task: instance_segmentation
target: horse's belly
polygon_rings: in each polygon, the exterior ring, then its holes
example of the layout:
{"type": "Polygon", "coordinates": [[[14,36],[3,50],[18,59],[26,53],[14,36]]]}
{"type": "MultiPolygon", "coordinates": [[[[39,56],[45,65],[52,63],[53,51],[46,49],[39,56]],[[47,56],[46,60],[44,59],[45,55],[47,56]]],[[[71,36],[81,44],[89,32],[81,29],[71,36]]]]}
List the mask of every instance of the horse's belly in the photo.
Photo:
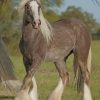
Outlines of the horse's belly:
{"type": "Polygon", "coordinates": [[[72,48],[65,48],[61,49],[53,48],[49,50],[46,54],[46,59],[44,60],[49,61],[55,62],[62,59],[63,59],[71,52],[72,48]]]}

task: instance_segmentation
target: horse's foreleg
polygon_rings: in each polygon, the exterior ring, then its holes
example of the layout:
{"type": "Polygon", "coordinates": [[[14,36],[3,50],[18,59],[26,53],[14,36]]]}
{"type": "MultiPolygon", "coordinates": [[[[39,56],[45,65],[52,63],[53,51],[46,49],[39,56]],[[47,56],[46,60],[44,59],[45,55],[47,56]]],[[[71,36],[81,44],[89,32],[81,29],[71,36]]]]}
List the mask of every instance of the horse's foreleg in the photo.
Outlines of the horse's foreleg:
{"type": "Polygon", "coordinates": [[[16,97],[15,100],[38,100],[37,90],[37,86],[36,81],[34,77],[35,72],[37,71],[38,67],[39,66],[41,62],[40,57],[37,58],[36,56],[36,59],[33,60],[31,66],[30,70],[28,71],[25,77],[22,85],[21,90],[16,97]]]}
{"type": "Polygon", "coordinates": [[[65,66],[66,68],[65,63],[64,61],[60,61],[55,63],[57,69],[59,73],[60,79],[58,84],[54,91],[52,92],[48,99],[49,100],[61,100],[62,95],[64,90],[64,88],[69,79],[68,74],[66,71],[66,70],[65,66]]]}
{"type": "Polygon", "coordinates": [[[33,75],[32,79],[28,80],[27,81],[25,84],[24,82],[20,92],[18,94],[15,99],[16,100],[38,100],[37,86],[36,81],[34,76],[33,75]],[[32,80],[32,81],[31,82],[31,80],[32,80]]]}
{"type": "Polygon", "coordinates": [[[34,77],[32,77],[32,87],[30,88],[29,95],[30,100],[38,100],[37,85],[36,81],[34,77]]]}
{"type": "Polygon", "coordinates": [[[14,100],[31,100],[29,98],[29,94],[28,94],[30,89],[31,83],[31,78],[29,74],[28,72],[24,79],[21,89],[16,96],[14,100]],[[26,82],[25,83],[25,81],[26,81],[26,82]]]}

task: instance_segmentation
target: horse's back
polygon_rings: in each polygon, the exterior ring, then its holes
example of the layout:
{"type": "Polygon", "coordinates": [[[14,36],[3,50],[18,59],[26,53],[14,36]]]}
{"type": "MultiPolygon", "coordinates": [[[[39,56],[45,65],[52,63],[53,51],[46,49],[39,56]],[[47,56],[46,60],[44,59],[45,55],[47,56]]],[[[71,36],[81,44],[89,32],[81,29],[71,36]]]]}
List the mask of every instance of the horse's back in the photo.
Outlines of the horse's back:
{"type": "MultiPolygon", "coordinates": [[[[74,31],[77,35],[77,33],[78,33],[80,32],[78,32],[76,33],[77,32],[75,31],[80,31],[78,30],[85,32],[83,33],[89,32],[89,31],[86,24],[81,20],[76,18],[71,18],[69,19],[62,19],[57,21],[52,24],[54,29],[55,30],[59,30],[64,29],[64,30],[66,33],[67,35],[67,30],[74,31]]],[[[81,31],[80,33],[81,34],[81,31]]]]}
{"type": "Polygon", "coordinates": [[[84,22],[80,20],[75,18],[70,18],[72,19],[64,19],[57,21],[53,24],[54,30],[54,34],[57,35],[55,36],[60,35],[59,37],[66,38],[67,41],[70,41],[71,38],[71,41],[76,42],[85,42],[83,43],[88,42],[90,45],[91,40],[91,36],[89,30],[87,26],[84,22]]]}

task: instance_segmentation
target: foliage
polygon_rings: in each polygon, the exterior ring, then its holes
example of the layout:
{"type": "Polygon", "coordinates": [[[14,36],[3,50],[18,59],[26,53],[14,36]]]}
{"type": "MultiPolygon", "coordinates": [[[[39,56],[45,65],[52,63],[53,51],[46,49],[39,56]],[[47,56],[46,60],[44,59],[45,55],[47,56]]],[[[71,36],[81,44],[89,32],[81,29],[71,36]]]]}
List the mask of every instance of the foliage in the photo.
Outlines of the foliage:
{"type": "Polygon", "coordinates": [[[5,30],[6,31],[9,27],[11,25],[11,21],[10,21],[11,20],[12,7],[11,7],[11,3],[9,1],[6,1],[5,3],[4,2],[2,6],[0,5],[0,26],[1,26],[0,31],[2,31],[5,30]],[[7,24],[8,24],[8,25],[7,24]],[[6,26],[7,25],[7,26],[6,26]],[[6,28],[6,29],[5,28],[6,28]]]}
{"type": "Polygon", "coordinates": [[[55,11],[49,10],[44,13],[44,14],[47,19],[49,22],[53,22],[59,20],[60,18],[61,17],[54,12],[55,11]]]}
{"type": "Polygon", "coordinates": [[[100,36],[100,30],[99,28],[96,34],[100,36]]]}
{"type": "Polygon", "coordinates": [[[51,6],[60,6],[64,0],[41,0],[42,4],[46,7],[51,6]]]}
{"type": "Polygon", "coordinates": [[[12,4],[12,0],[10,0],[10,3],[9,0],[4,0],[2,4],[1,2],[0,9],[0,37],[1,35],[3,39],[6,44],[11,51],[12,52],[14,50],[16,50],[16,44],[18,44],[18,40],[17,42],[18,39],[18,36],[19,32],[16,27],[17,16],[17,12],[16,11],[13,7],[12,4]]]}

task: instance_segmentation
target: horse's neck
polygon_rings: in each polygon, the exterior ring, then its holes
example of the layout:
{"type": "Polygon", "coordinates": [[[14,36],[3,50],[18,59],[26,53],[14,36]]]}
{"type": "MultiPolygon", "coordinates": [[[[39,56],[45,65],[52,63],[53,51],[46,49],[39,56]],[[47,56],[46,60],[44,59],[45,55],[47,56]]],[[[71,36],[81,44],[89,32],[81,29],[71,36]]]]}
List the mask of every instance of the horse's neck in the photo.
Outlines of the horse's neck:
{"type": "Polygon", "coordinates": [[[35,35],[36,35],[35,31],[30,23],[28,23],[24,21],[23,20],[22,32],[22,36],[23,40],[28,42],[29,40],[29,42],[34,39],[35,35]]]}

